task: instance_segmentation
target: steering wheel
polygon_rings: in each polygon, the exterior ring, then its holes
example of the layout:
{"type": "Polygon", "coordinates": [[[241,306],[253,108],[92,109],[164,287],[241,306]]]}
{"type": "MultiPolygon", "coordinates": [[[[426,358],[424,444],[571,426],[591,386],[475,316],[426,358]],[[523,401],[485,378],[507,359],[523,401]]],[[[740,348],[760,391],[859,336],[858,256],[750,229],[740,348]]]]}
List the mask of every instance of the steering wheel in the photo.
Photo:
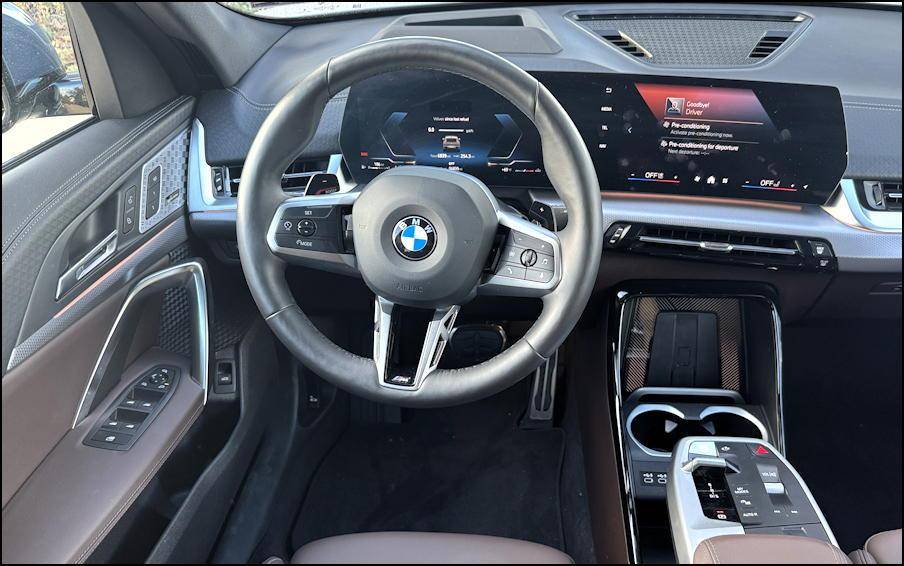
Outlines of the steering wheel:
{"type": "Polygon", "coordinates": [[[321,65],[282,98],[259,129],[244,165],[237,214],[237,233],[241,265],[254,300],[273,332],[302,363],[341,389],[375,401],[409,407],[449,406],[487,397],[515,383],[544,363],[567,338],[585,307],[596,282],[602,246],[602,215],[597,177],[587,149],[570,117],[546,88],[522,69],[489,51],[458,41],[421,37],[380,40],[357,47],[321,65]],[[423,166],[398,167],[383,172],[362,188],[327,195],[288,197],[281,187],[281,175],[313,137],[328,99],[364,78],[400,69],[424,69],[454,73],[479,82],[505,97],[532,120],[539,131],[545,171],[569,213],[567,228],[555,233],[533,224],[496,199],[480,180],[464,173],[423,166]],[[373,358],[353,355],[324,336],[298,307],[284,276],[287,263],[359,274],[375,295],[373,358]],[[539,318],[521,339],[488,361],[462,369],[438,369],[438,362],[451,334],[460,306],[480,294],[538,297],[544,304],[539,318]],[[432,310],[417,369],[396,368],[393,362],[394,330],[403,310],[398,305],[432,310]],[[498,234],[506,234],[496,271],[485,269],[498,234]],[[519,265],[524,250],[534,250],[523,258],[533,267],[519,265]],[[353,245],[345,245],[350,231],[353,245]]]}

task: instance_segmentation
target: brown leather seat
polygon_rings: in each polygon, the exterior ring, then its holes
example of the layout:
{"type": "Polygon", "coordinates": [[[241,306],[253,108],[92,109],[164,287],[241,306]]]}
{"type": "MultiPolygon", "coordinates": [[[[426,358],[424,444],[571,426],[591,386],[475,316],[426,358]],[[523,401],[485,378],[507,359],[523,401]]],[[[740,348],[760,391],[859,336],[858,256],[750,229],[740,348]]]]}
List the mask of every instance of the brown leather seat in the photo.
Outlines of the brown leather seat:
{"type": "Polygon", "coordinates": [[[851,560],[856,564],[902,564],[902,529],[879,533],[869,538],[864,545],[864,549],[855,551],[850,556],[851,560]]]}
{"type": "Polygon", "coordinates": [[[839,548],[818,539],[784,535],[770,535],[744,534],[718,536],[703,541],[696,549],[693,559],[693,564],[850,564],[848,557],[839,548]]]}
{"type": "Polygon", "coordinates": [[[571,558],[561,551],[536,543],[490,536],[442,533],[394,532],[378,532],[336,536],[311,542],[297,551],[291,560],[291,564],[311,564],[374,563],[381,564],[442,563],[503,564],[507,563],[530,564],[573,564],[571,558]]]}

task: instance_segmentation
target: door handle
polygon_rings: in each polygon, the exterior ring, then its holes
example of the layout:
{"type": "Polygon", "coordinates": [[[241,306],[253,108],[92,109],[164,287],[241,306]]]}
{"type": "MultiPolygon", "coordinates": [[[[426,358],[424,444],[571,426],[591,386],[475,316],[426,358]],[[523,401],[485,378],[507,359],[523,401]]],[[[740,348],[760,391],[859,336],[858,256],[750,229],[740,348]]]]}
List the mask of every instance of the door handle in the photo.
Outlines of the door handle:
{"type": "Polygon", "coordinates": [[[118,239],[116,230],[114,230],[65,272],[59,277],[55,298],[57,300],[100,265],[107,259],[113,255],[116,249],[118,239]]]}

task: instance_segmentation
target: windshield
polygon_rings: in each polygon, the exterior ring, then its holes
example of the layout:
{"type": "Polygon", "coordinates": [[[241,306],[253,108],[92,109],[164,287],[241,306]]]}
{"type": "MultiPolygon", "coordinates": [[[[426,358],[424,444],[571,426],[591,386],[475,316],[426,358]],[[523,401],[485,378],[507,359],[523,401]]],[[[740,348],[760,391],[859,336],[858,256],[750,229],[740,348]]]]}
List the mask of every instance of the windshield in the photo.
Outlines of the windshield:
{"type": "Polygon", "coordinates": [[[455,4],[459,2],[221,2],[221,4],[238,12],[259,17],[274,19],[314,19],[337,16],[344,16],[367,13],[372,13],[408,9],[441,4],[455,4]]]}

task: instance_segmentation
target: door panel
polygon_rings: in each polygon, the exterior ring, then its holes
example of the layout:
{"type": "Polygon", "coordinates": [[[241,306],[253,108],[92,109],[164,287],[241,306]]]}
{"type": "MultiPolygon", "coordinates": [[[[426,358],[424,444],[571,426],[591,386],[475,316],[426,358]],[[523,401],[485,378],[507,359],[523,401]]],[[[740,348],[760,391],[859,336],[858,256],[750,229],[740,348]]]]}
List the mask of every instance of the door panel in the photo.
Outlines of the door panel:
{"type": "MultiPolygon", "coordinates": [[[[2,342],[3,366],[8,370],[22,359],[11,360],[13,348],[37,332],[83,290],[102,277],[106,270],[154,235],[156,230],[135,228],[118,244],[115,252],[58,300],[56,294],[60,277],[79,256],[68,257],[67,251],[80,250],[79,243],[70,244],[70,238],[78,238],[78,227],[94,212],[105,205],[114,193],[123,202],[130,187],[147,182],[141,178],[141,166],[156,156],[174,138],[184,135],[187,143],[188,122],[192,115],[194,102],[190,97],[179,97],[142,118],[123,120],[105,120],[88,127],[3,175],[3,325],[2,342]]],[[[96,228],[105,235],[121,229],[124,218],[118,214],[112,216],[113,224],[96,228]]],[[[185,166],[173,165],[181,178],[183,199],[185,166]]],[[[160,210],[155,213],[154,220],[161,224],[160,210]]]]}
{"type": "Polygon", "coordinates": [[[179,97],[139,118],[100,120],[3,174],[3,311],[2,444],[3,562],[71,562],[84,560],[139,494],[201,412],[206,400],[209,320],[205,264],[194,260],[172,267],[171,257],[188,239],[185,204],[192,97],[179,97]],[[155,407],[146,410],[127,450],[103,443],[123,435],[109,433],[110,418],[120,414],[118,394],[127,391],[130,400],[150,394],[135,388],[148,371],[164,363],[181,376],[155,407]],[[191,296],[193,348],[188,357],[166,352],[157,347],[163,293],[175,288],[186,288],[191,296]]]}

